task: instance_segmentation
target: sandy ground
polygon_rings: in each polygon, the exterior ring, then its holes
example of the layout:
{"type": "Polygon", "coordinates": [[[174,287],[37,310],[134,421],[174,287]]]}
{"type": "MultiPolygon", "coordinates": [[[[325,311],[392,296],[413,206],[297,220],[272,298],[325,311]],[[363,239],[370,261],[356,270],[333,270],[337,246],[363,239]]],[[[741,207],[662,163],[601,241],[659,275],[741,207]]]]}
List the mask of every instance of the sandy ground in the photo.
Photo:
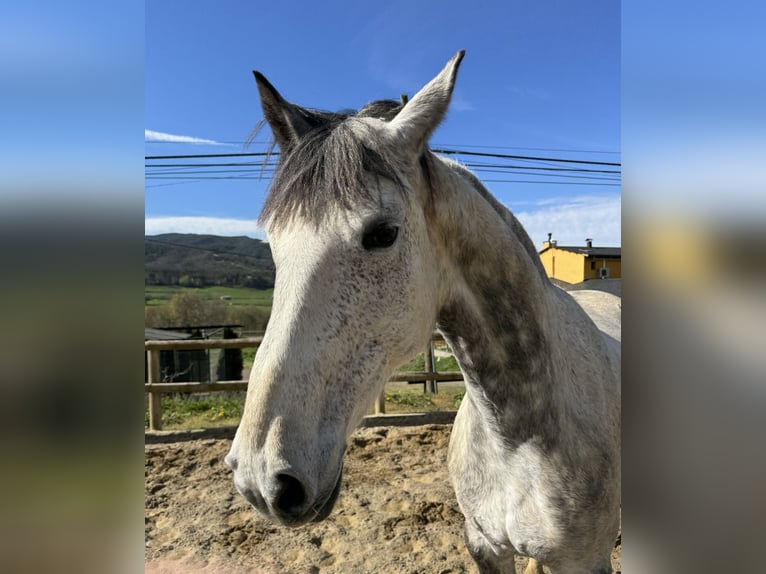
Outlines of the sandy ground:
{"type": "MultiPolygon", "coordinates": [[[[362,428],[353,435],[346,457],[342,493],[331,516],[324,522],[291,529],[276,526],[259,517],[233,487],[231,474],[223,462],[233,437],[233,430],[146,437],[145,522],[146,572],[151,574],[190,573],[257,573],[302,574],[329,573],[453,574],[477,572],[466,550],[462,537],[463,521],[448,478],[446,459],[451,424],[416,426],[362,428]]],[[[621,546],[617,546],[613,555],[613,568],[619,573],[621,546]]],[[[526,559],[517,559],[517,573],[522,571],[526,559]]]]}

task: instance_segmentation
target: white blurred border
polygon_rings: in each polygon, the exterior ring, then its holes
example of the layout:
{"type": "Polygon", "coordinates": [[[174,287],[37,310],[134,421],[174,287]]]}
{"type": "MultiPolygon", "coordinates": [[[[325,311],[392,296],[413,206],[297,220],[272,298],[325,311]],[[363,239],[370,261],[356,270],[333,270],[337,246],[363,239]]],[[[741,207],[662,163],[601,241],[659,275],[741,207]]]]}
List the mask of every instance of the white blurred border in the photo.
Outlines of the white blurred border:
{"type": "Polygon", "coordinates": [[[757,3],[663,2],[623,2],[623,179],[624,265],[623,502],[623,567],[626,572],[714,572],[763,570],[759,535],[764,531],[766,468],[763,445],[766,438],[766,328],[766,171],[763,160],[766,149],[766,78],[762,73],[766,52],[761,33],[766,9],[757,3]]]}

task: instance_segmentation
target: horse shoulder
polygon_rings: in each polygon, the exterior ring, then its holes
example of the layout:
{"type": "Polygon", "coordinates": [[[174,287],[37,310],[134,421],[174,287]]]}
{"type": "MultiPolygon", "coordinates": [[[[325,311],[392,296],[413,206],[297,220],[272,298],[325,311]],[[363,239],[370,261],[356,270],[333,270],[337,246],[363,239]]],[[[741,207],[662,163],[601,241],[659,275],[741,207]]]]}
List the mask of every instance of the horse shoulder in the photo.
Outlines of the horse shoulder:
{"type": "Polygon", "coordinates": [[[482,406],[475,404],[467,393],[456,417],[449,447],[449,470],[459,504],[467,522],[475,526],[494,553],[517,552],[525,555],[546,556],[560,548],[563,532],[557,502],[564,487],[561,476],[550,457],[534,444],[527,444],[510,449],[490,422],[491,418],[481,414],[482,406]]]}

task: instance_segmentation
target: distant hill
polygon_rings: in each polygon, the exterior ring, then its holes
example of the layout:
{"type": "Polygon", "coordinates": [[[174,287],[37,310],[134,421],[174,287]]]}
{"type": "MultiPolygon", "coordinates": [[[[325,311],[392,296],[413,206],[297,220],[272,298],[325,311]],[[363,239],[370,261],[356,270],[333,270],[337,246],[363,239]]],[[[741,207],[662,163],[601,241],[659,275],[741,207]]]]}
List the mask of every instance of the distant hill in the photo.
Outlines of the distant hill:
{"type": "Polygon", "coordinates": [[[145,237],[145,283],[149,285],[184,285],[198,287],[214,285],[250,287],[264,289],[273,287],[275,273],[275,269],[270,249],[267,243],[244,236],[228,237],[210,235],[182,234],[171,233],[145,237]]]}

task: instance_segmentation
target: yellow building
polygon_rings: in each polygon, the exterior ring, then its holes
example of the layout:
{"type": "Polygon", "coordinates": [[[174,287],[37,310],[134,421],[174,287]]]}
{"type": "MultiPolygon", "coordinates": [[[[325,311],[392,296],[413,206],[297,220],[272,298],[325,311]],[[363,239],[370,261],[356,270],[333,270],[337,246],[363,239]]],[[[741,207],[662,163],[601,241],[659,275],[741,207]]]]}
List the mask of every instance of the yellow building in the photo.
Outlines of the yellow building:
{"type": "Polygon", "coordinates": [[[621,247],[592,247],[592,240],[587,239],[585,246],[566,246],[558,245],[556,241],[551,239],[551,234],[549,234],[549,240],[543,243],[543,248],[540,252],[540,258],[549,277],[572,284],[579,283],[590,279],[609,278],[607,279],[621,278],[621,247]]]}

